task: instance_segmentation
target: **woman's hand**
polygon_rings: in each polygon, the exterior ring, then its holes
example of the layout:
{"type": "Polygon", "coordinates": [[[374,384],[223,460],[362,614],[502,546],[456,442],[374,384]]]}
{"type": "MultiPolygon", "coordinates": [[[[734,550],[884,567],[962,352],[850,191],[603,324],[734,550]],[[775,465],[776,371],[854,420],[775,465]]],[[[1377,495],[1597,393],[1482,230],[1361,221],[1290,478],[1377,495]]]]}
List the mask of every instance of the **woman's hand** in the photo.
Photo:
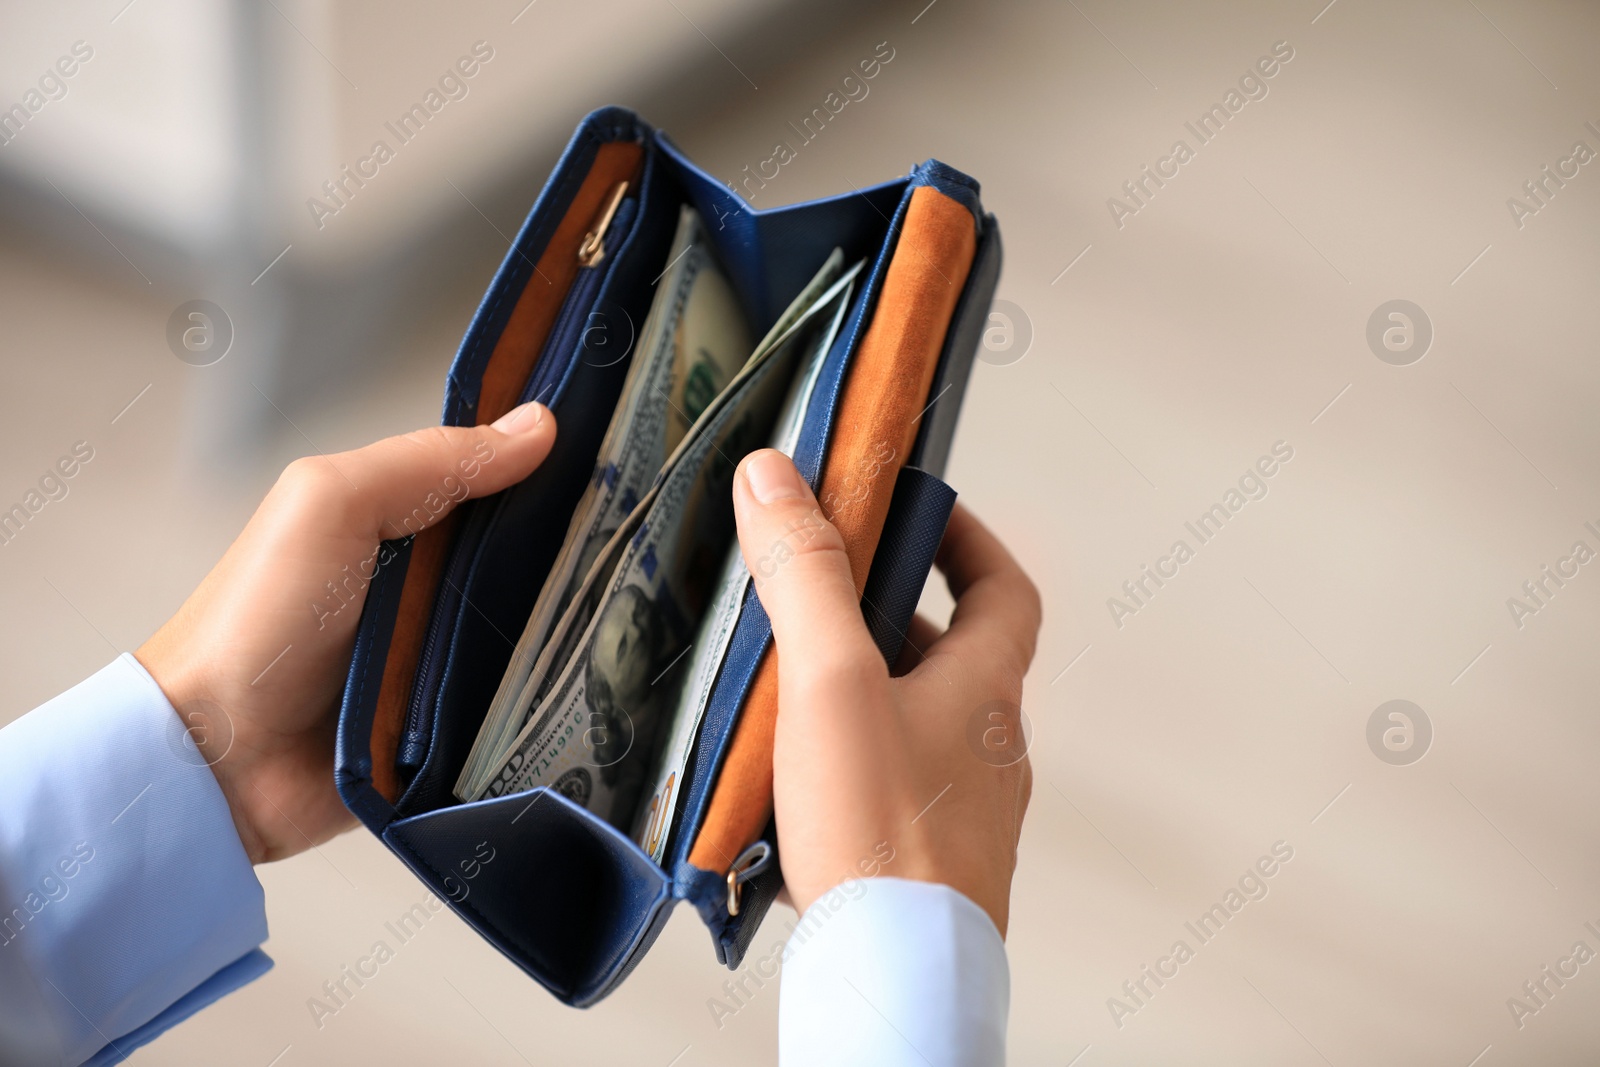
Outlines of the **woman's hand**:
{"type": "Polygon", "coordinates": [[[942,633],[920,616],[913,623],[902,658],[921,661],[893,678],[865,625],[841,538],[790,461],[778,451],[762,450],[743,460],[733,486],[741,547],[779,646],[779,704],[774,757],[774,804],[782,842],[781,865],[791,900],[802,914],[814,900],[893,850],[881,873],[950,885],[984,908],[1004,936],[1019,834],[1033,784],[1020,724],[1022,680],[1034,653],[1041,612],[1038,591],[1001,544],[964,508],[955,509],[937,561],[957,602],[948,630],[942,633]]]}
{"type": "Polygon", "coordinates": [[[217,777],[247,853],[254,863],[282,859],[332,837],[354,822],[334,790],[333,752],[338,706],[366,591],[376,567],[380,540],[404,537],[435,523],[463,500],[499,491],[523,479],[543,461],[556,437],[554,417],[539,404],[527,404],[484,427],[432,427],[338,455],[300,459],[285,470],[236,541],[180,609],[135,654],[172,702],[217,777]]]}

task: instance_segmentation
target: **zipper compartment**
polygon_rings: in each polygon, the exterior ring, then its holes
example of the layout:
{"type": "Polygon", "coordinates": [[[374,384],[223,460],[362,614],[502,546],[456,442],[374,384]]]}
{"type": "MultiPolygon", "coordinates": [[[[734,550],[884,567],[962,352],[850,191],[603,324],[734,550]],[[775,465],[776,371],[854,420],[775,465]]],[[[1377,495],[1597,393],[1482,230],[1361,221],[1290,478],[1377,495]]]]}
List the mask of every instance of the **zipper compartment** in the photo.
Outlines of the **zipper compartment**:
{"type": "MultiPolygon", "coordinates": [[[[570,370],[572,363],[581,356],[583,336],[593,310],[593,302],[604,276],[602,260],[595,260],[593,265],[583,267],[574,282],[552,328],[546,348],[519,399],[520,404],[536,399],[553,404],[556,388],[570,370]]],[[[630,199],[623,201],[610,220],[612,228],[619,232],[624,232],[636,213],[637,201],[630,199]]]]}
{"type": "MultiPolygon", "coordinates": [[[[427,760],[449,647],[478,545],[494,523],[496,498],[464,505],[472,509],[450,554],[421,645],[414,682],[396,752],[395,767],[403,791],[407,791],[427,760]]],[[[629,196],[630,182],[619,182],[597,215],[578,252],[580,267],[552,326],[534,370],[518,399],[519,404],[536,399],[553,407],[583,350],[581,341],[613,258],[607,253],[625,244],[638,209],[638,198],[629,196]]]]}

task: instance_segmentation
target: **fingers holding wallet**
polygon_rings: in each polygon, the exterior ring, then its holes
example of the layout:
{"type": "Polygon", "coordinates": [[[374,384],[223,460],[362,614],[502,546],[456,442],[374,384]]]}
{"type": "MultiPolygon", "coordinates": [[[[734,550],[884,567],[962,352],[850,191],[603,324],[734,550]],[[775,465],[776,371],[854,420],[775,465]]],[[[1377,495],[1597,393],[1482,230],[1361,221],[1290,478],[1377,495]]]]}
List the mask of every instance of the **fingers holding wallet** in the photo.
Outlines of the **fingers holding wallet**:
{"type": "Polygon", "coordinates": [[[841,534],[824,516],[814,495],[786,455],[768,448],[752,453],[739,467],[734,492],[742,549],[780,647],[796,658],[843,668],[873,663],[876,651],[862,616],[841,534]]]}
{"type": "Polygon", "coordinates": [[[178,612],[135,652],[192,732],[207,739],[200,753],[211,765],[252,862],[283,858],[329,838],[354,822],[333,788],[331,765],[336,709],[366,591],[380,561],[380,541],[414,534],[438,521],[464,500],[498,491],[524,478],[544,460],[555,439],[555,420],[542,406],[531,404],[515,409],[492,426],[428,428],[337,455],[300,459],[285,470],[239,537],[178,612]]]}
{"type": "Polygon", "coordinates": [[[904,677],[892,678],[865,628],[841,540],[786,457],[769,450],[747,458],[734,482],[741,546],[774,631],[778,654],[780,700],[774,758],[774,794],[785,879],[797,909],[852,876],[862,857],[893,849],[885,874],[951,885],[985,909],[1002,933],[1006,929],[1011,873],[1032,777],[1024,755],[996,757],[973,746],[972,735],[1015,726],[1022,675],[1031,659],[1039,621],[1038,593],[1001,544],[963,508],[953,517],[940,562],[958,602],[952,627],[942,635],[925,619],[912,624],[925,658],[904,677]]]}

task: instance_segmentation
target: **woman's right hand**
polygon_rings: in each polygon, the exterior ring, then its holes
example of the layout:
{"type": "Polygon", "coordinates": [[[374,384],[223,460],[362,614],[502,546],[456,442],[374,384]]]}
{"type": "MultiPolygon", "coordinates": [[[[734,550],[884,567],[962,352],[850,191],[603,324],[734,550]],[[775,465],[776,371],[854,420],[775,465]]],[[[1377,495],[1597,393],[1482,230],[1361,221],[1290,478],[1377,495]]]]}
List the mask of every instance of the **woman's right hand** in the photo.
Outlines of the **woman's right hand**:
{"type": "Polygon", "coordinates": [[[779,648],[779,704],[774,757],[774,805],[782,843],[781,866],[790,897],[802,914],[817,897],[866,871],[949,885],[983,908],[1004,937],[1016,849],[1033,782],[1020,724],[1022,681],[1034,653],[1041,616],[1038,590],[1002,545],[970,512],[956,507],[936,561],[957,603],[948,628],[942,632],[920,616],[913,621],[901,660],[910,670],[893,677],[865,624],[840,534],[824,517],[816,499],[787,456],[763,449],[742,461],[733,485],[741,547],[779,648]]]}

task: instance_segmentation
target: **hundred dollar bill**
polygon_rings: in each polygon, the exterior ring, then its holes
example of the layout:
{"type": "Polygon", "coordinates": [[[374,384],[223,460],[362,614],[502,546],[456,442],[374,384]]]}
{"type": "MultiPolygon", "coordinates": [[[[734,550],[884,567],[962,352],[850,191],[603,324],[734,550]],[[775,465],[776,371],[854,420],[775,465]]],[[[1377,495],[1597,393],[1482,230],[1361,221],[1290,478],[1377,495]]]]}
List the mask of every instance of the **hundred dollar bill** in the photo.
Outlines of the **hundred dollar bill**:
{"type": "Polygon", "coordinates": [[[604,548],[653,483],[683,435],[671,429],[681,417],[681,379],[726,385],[751,352],[751,339],[735,294],[711,253],[704,226],[693,208],[683,207],[665,272],[653,299],[615,411],[599,450],[595,472],[575,511],[561,549],[540,592],[456,784],[458,796],[482,778],[522,726],[523,693],[530,677],[548,681],[538,670],[542,652],[551,644],[552,632],[604,548]]]}
{"type": "MultiPolygon", "coordinates": [[[[737,540],[730,544],[715,590],[684,660],[667,689],[671,695],[662,728],[666,731],[646,784],[648,791],[641,794],[632,831],[633,838],[657,863],[663,862],[689,759],[751,580],[737,540]]],[[[826,324],[807,343],[796,375],[785,400],[768,446],[793,457],[821,370],[850,304],[853,286],[840,295],[826,324]]]]}
{"type": "MultiPolygon", "coordinates": [[[[724,392],[716,398],[682,442],[633,520],[620,530],[602,556],[624,547],[599,597],[592,590],[603,581],[598,567],[592,570],[573,608],[595,606],[574,648],[495,773],[476,795],[494,796],[549,785],[623,829],[631,829],[633,808],[652,754],[658,711],[667,687],[656,684],[686,649],[693,629],[709,601],[732,534],[731,479],[737,461],[767,438],[806,341],[854,278],[860,264],[831,285],[843,256],[836,251],[801,298],[805,303],[782,333],[769,334],[724,392]]],[[[577,626],[579,619],[570,608],[563,625],[577,626]]]]}
{"type": "MultiPolygon", "coordinates": [[[[671,382],[664,427],[665,455],[676,448],[703,413],[732,380],[750,351],[749,339],[735,351],[707,343],[707,339],[724,335],[727,321],[744,325],[737,300],[727,282],[718,274],[720,285],[715,293],[704,295],[698,289],[677,318],[673,332],[671,382]]],[[[699,233],[696,242],[704,244],[704,233],[699,233]]],[[[693,211],[685,206],[684,212],[693,216],[693,211]]]]}

